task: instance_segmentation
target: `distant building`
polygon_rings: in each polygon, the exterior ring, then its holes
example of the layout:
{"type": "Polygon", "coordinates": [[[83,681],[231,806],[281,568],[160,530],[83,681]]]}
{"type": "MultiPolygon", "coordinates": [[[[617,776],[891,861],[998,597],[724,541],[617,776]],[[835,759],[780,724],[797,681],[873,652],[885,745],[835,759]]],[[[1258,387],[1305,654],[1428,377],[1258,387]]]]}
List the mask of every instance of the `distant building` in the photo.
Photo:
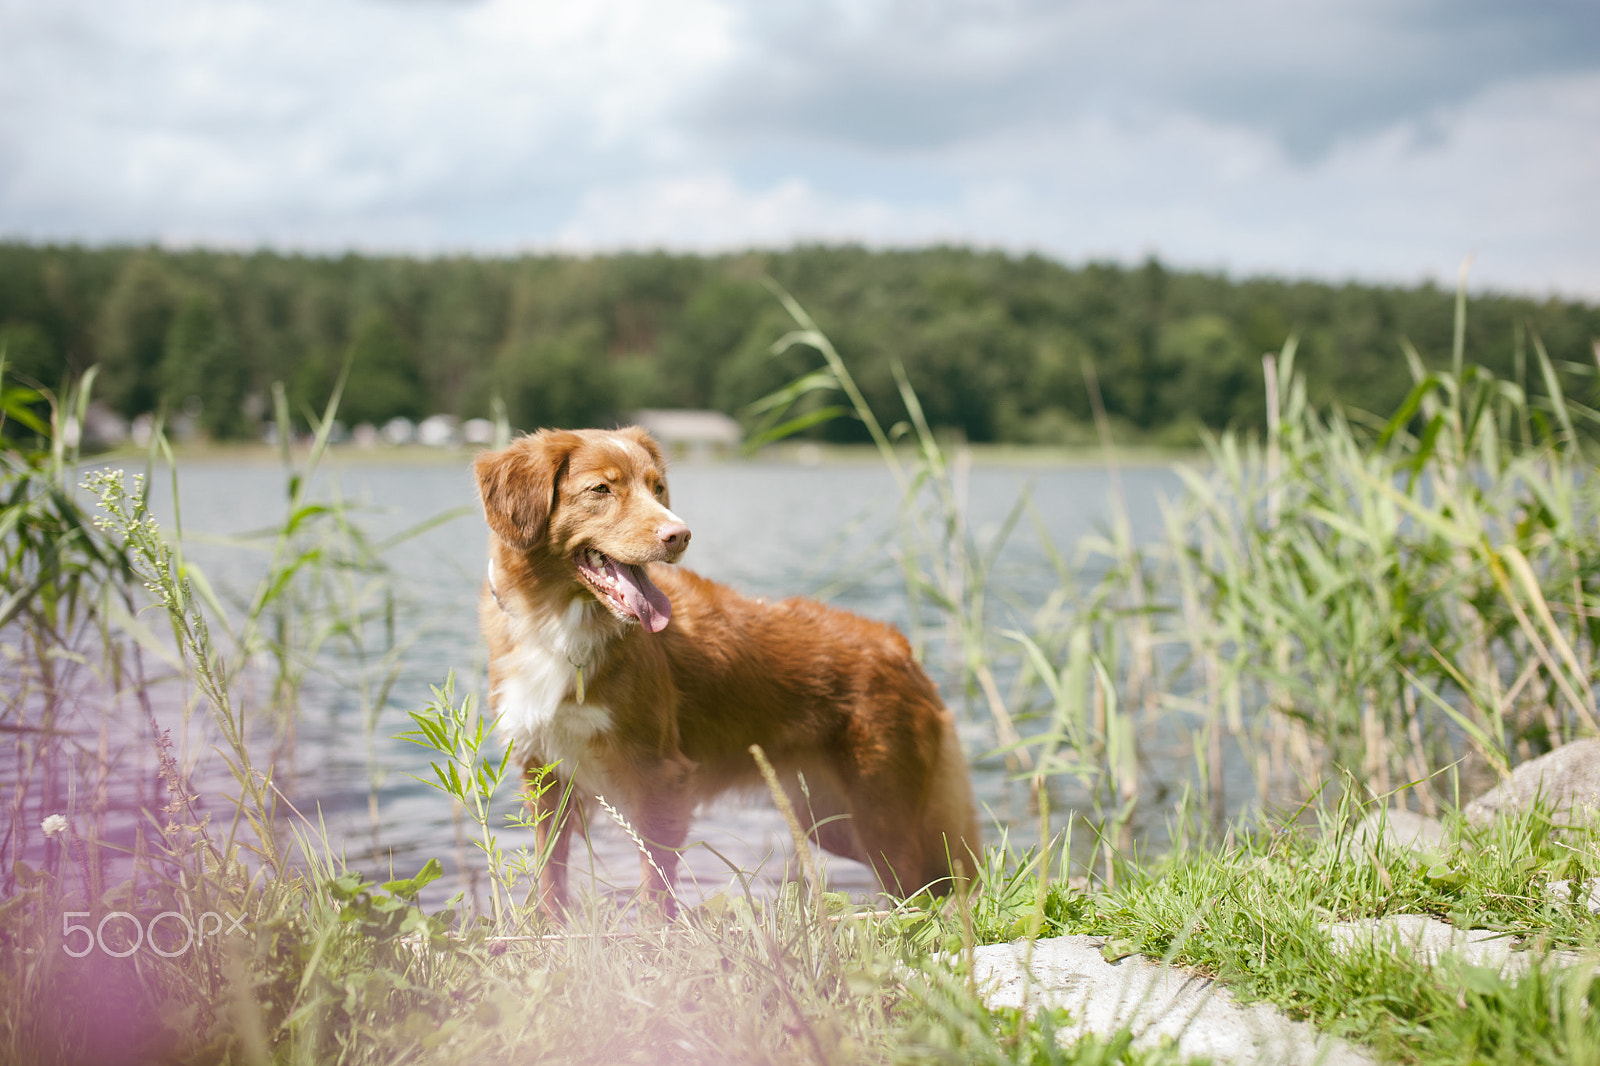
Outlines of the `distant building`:
{"type": "Polygon", "coordinates": [[[392,445],[399,445],[413,443],[416,437],[416,426],[411,420],[402,416],[397,416],[387,421],[380,431],[381,439],[386,443],[392,445]]]}
{"type": "Polygon", "coordinates": [[[463,444],[474,446],[488,446],[494,442],[494,424],[486,418],[472,418],[462,423],[460,429],[460,439],[463,444]]]}
{"type": "Polygon", "coordinates": [[[645,429],[670,451],[695,455],[728,453],[737,449],[742,442],[743,432],[738,422],[722,412],[707,410],[642,409],[635,413],[634,421],[645,429]]]}
{"type": "Polygon", "coordinates": [[[416,441],[423,445],[433,447],[443,447],[455,443],[457,435],[457,420],[454,416],[446,414],[435,414],[422,420],[416,428],[416,441]]]}

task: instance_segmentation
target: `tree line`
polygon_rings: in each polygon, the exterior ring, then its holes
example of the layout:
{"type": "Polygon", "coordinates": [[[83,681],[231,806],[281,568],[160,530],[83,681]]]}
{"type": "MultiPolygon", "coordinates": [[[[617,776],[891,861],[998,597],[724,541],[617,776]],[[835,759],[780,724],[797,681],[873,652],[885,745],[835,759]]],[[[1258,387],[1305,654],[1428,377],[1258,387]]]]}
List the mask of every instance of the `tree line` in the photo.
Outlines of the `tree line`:
{"type": "MultiPolygon", "coordinates": [[[[1128,438],[1187,443],[1198,426],[1256,425],[1264,421],[1261,357],[1294,333],[1313,397],[1372,412],[1393,411],[1412,384],[1400,340],[1409,339],[1431,365],[1449,365],[1455,294],[1429,284],[1407,287],[1252,278],[1168,269],[1159,262],[1070,266],[1049,259],[947,247],[898,252],[829,245],[720,256],[649,254],[475,258],[338,257],[0,243],[0,334],[9,378],[54,386],[98,363],[97,397],[124,416],[182,406],[216,439],[254,436],[274,382],[282,382],[298,417],[322,407],[347,360],[350,368],[340,416],[347,424],[446,413],[464,418],[489,414],[497,397],[517,428],[606,423],[642,407],[715,408],[733,414],[817,363],[804,348],[773,356],[772,344],[794,326],[762,281],[768,276],[793,293],[832,338],[876,410],[901,411],[892,365],[903,365],[931,421],[976,441],[1075,443],[1092,439],[1092,403],[1084,367],[1090,363],[1112,423],[1128,438]]],[[[1593,398],[1600,305],[1484,293],[1468,301],[1467,358],[1542,391],[1531,338],[1540,338],[1581,401],[1593,398]]],[[[860,424],[839,420],[812,431],[837,440],[864,437],[860,424]]]]}

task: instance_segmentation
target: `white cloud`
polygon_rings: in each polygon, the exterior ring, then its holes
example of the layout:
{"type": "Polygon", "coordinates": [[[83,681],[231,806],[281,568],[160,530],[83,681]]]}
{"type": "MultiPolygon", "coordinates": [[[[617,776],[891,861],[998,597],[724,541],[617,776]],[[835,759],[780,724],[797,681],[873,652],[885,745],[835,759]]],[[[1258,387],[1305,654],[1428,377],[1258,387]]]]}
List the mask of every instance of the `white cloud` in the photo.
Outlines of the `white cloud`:
{"type": "Polygon", "coordinates": [[[411,250],[651,247],[718,249],[822,239],[901,245],[941,240],[1127,260],[1155,251],[1175,263],[1338,277],[1450,277],[1460,256],[1477,251],[1480,283],[1600,296],[1600,60],[1554,40],[1552,24],[1480,4],[1470,19],[1425,0],[1396,4],[1320,2],[1288,10],[1263,0],[1194,5],[1142,0],[1049,4],[852,5],[831,16],[811,4],[743,4],[728,0],[431,3],[364,0],[0,0],[0,36],[9,46],[0,74],[0,236],[411,250]],[[1499,55],[1473,83],[1457,61],[1499,41],[1499,55]]]}
{"type": "MultiPolygon", "coordinates": [[[[633,246],[721,249],[804,240],[855,240],[884,245],[956,240],[1078,258],[1129,258],[1155,251],[1178,263],[1234,270],[1414,281],[1429,275],[1450,281],[1461,258],[1476,253],[1478,284],[1593,295],[1600,293],[1600,213],[1591,209],[1600,179],[1600,74],[1511,85],[1431,116],[1426,137],[1410,122],[1346,143],[1314,165],[1295,162],[1269,134],[1177,112],[1141,115],[1134,123],[1089,117],[1003,129],[926,154],[919,165],[946,175],[957,191],[942,202],[906,201],[886,193],[840,194],[795,176],[743,186],[723,170],[705,169],[628,180],[590,190],[557,241],[573,248],[633,246]]],[[[827,170],[848,170],[848,161],[832,160],[827,170]]]]}
{"type": "Polygon", "coordinates": [[[0,116],[0,227],[22,232],[70,227],[161,236],[188,229],[242,239],[382,240],[387,226],[399,221],[419,240],[450,240],[449,221],[438,209],[465,200],[515,198],[546,186],[571,190],[595,173],[681,151],[667,118],[676,93],[690,91],[730,46],[720,10],[711,4],[680,0],[668,8],[642,0],[567,5],[499,0],[474,6],[259,0],[219,5],[200,0],[158,4],[60,5],[44,15],[4,11],[12,52],[25,60],[0,68],[0,99],[25,102],[0,116]]]}
{"type": "Polygon", "coordinates": [[[1314,159],[1346,138],[1367,135],[1403,118],[1461,101],[1502,82],[1600,68],[1600,10],[1585,0],[1559,0],[1533,5],[1483,0],[1464,5],[1443,0],[1215,0],[1191,4],[1172,0],[949,0],[937,4],[770,2],[743,8],[742,49],[726,80],[728,90],[705,101],[707,128],[735,137],[801,136],[861,148],[948,145],[984,128],[1098,113],[1123,118],[1142,109],[1178,108],[1209,120],[1239,124],[1268,133],[1302,159],[1314,159]]]}

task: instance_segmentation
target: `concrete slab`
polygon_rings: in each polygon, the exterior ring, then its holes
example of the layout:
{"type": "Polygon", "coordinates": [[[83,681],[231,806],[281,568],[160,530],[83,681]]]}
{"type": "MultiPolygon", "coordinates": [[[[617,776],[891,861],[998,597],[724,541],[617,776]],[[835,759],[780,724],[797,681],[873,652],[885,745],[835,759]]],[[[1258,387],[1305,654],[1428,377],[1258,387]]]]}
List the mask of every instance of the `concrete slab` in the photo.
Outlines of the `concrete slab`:
{"type": "Polygon", "coordinates": [[[1444,955],[1451,954],[1472,965],[1503,969],[1515,954],[1516,942],[1514,937],[1488,930],[1463,930],[1428,915],[1394,915],[1381,918],[1357,919],[1333,923],[1326,928],[1335,950],[1347,952],[1359,945],[1375,942],[1392,950],[1403,951],[1428,964],[1437,964],[1444,955]]]}
{"type": "MultiPolygon", "coordinates": [[[[1406,952],[1428,965],[1436,965],[1449,954],[1467,964],[1495,969],[1505,978],[1513,979],[1526,972],[1539,955],[1524,949],[1516,937],[1495,931],[1461,929],[1431,916],[1412,914],[1337,922],[1325,927],[1335,950],[1352,950],[1356,945],[1376,943],[1390,950],[1406,952]]],[[[1581,952],[1557,950],[1545,957],[1556,966],[1574,965],[1582,960],[1581,952]]]]}
{"type": "Polygon", "coordinates": [[[975,968],[979,986],[991,1007],[1023,1007],[1025,995],[1028,1009],[1064,1007],[1072,1014],[1072,1024],[1061,1031],[1063,1043],[1093,1032],[1108,1037],[1127,1027],[1134,1032],[1136,1046],[1151,1048],[1170,1038],[1182,1055],[1209,1057],[1219,1063],[1282,1066],[1370,1066],[1375,1060],[1354,1046],[1319,1034],[1306,1023],[1290,1019],[1265,1002],[1242,1006],[1228,991],[1206,978],[1135,955],[1110,963],[1102,956],[1103,939],[1089,935],[1036,940],[1030,957],[1026,942],[992,945],[976,948],[975,968]]]}

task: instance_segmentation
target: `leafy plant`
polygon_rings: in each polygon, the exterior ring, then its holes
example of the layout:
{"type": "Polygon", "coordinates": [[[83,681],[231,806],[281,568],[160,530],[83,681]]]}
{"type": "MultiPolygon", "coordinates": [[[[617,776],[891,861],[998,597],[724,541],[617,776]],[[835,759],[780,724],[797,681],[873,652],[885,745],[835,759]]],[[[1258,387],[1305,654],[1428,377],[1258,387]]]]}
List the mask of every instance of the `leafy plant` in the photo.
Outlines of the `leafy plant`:
{"type": "Polygon", "coordinates": [[[444,910],[431,915],[424,912],[418,902],[418,897],[424,888],[442,876],[442,868],[437,859],[429,859],[413,878],[391,880],[374,887],[359,871],[349,871],[327,881],[324,887],[339,906],[338,920],[356,930],[362,936],[379,941],[391,941],[402,937],[415,936],[435,948],[448,947],[449,941],[444,937],[456,918],[453,911],[444,910]]]}
{"type": "MultiPolygon", "coordinates": [[[[502,927],[513,912],[508,907],[518,884],[527,878],[537,885],[538,877],[556,842],[552,833],[542,849],[532,852],[522,846],[509,853],[504,850],[493,827],[493,804],[507,782],[526,781],[528,808],[537,810],[536,799],[555,785],[554,764],[524,772],[513,761],[513,747],[508,744],[496,758],[492,725],[477,712],[472,694],[455,695],[455,678],[452,670],[442,688],[432,687],[433,699],[425,708],[408,712],[417,728],[398,735],[444,757],[442,761],[429,762],[435,780],[417,778],[447,794],[467,812],[475,827],[472,843],[483,852],[489,877],[492,914],[496,927],[502,927]]],[[[540,816],[506,815],[505,825],[521,830],[537,830],[540,816]]],[[[571,800],[570,781],[559,799],[555,819],[571,800]]]]}

